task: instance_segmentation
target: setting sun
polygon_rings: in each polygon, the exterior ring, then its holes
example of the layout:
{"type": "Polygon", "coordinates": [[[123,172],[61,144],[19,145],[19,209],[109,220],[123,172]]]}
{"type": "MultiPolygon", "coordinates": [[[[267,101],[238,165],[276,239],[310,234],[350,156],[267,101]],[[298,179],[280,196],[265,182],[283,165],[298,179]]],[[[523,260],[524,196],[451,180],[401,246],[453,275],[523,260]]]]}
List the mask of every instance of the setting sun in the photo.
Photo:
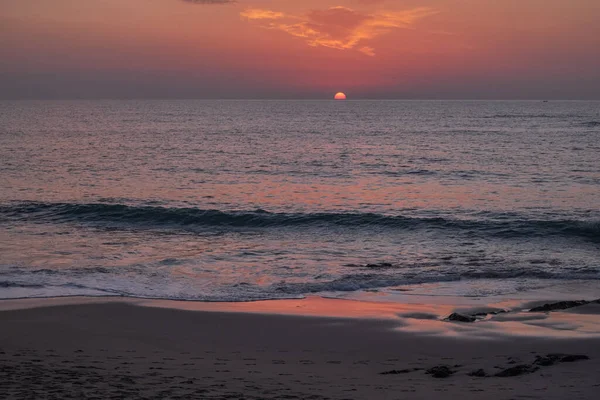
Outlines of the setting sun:
{"type": "Polygon", "coordinates": [[[347,97],[346,96],[343,92],[340,92],[336,93],[336,94],[334,98],[336,100],[346,100],[347,97]]]}

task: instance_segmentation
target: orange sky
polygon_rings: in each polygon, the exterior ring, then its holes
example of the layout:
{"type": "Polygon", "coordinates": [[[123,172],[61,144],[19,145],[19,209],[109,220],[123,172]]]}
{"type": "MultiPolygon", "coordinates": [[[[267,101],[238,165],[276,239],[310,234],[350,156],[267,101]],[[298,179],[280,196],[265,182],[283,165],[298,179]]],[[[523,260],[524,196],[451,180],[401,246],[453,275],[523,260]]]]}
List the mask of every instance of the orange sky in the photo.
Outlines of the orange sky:
{"type": "Polygon", "coordinates": [[[337,91],[344,91],[352,98],[600,98],[600,0],[237,0],[0,0],[0,96],[6,98],[156,97],[213,98],[330,98],[337,91]]]}

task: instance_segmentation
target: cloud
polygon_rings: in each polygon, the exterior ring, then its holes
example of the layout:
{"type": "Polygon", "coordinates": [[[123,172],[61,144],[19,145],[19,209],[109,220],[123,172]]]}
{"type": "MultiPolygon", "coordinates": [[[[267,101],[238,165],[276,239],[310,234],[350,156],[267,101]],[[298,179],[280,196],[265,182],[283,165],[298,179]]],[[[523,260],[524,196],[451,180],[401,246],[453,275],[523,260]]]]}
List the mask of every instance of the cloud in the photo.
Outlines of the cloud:
{"type": "Polygon", "coordinates": [[[396,29],[410,29],[419,19],[438,13],[431,8],[423,7],[400,11],[383,11],[371,14],[354,10],[347,7],[337,6],[322,10],[313,10],[301,15],[295,15],[264,9],[247,9],[241,12],[240,16],[265,28],[283,31],[293,36],[302,38],[311,46],[320,46],[342,50],[355,49],[369,56],[374,56],[375,52],[373,48],[362,44],[367,41],[396,29]]]}
{"type": "Polygon", "coordinates": [[[237,3],[237,0],[180,0],[189,3],[203,5],[218,5],[229,4],[233,4],[237,3]]]}
{"type": "Polygon", "coordinates": [[[269,10],[257,9],[246,9],[240,13],[241,16],[249,20],[272,20],[286,17],[284,13],[269,10]]]}

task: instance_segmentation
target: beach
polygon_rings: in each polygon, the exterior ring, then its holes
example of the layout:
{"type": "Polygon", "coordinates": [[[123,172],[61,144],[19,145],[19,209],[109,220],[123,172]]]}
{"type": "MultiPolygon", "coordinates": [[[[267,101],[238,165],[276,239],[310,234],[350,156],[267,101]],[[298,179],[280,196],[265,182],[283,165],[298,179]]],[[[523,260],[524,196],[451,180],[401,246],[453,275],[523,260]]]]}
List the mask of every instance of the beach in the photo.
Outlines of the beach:
{"type": "Polygon", "coordinates": [[[375,303],[316,298],[245,303],[206,303],[114,298],[77,298],[4,300],[0,305],[0,390],[6,399],[118,399],[212,398],[219,399],[424,399],[434,398],[497,399],[537,398],[542,399],[594,399],[600,384],[596,372],[600,366],[600,333],[595,305],[548,313],[509,312],[471,323],[445,321],[441,317],[453,308],[439,305],[375,303]]]}

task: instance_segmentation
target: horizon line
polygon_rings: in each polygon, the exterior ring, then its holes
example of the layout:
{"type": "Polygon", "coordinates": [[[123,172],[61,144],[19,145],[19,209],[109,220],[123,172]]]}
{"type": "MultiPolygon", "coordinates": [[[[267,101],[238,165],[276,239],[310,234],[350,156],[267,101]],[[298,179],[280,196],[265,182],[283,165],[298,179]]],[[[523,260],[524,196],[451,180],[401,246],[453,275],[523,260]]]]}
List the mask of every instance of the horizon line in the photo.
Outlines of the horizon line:
{"type": "Polygon", "coordinates": [[[373,98],[369,97],[349,98],[342,100],[337,100],[332,97],[328,98],[320,97],[316,98],[258,98],[232,97],[214,98],[192,97],[149,97],[145,98],[139,97],[98,97],[80,98],[76,97],[54,98],[51,97],[47,98],[42,97],[38,98],[0,98],[0,101],[180,101],[184,100],[197,101],[333,101],[337,102],[360,101],[539,101],[543,102],[560,101],[600,101],[600,98],[593,98],[589,99],[583,98],[373,98]]]}

